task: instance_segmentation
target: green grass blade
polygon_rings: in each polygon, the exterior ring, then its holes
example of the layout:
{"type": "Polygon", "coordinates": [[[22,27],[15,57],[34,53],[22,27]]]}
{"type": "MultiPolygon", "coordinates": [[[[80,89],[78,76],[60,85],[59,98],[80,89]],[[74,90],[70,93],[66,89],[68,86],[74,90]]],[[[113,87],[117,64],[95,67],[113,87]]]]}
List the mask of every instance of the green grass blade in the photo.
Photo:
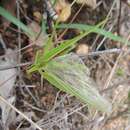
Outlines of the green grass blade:
{"type": "Polygon", "coordinates": [[[90,33],[91,31],[90,30],[86,32],[82,34],[81,34],[78,36],[70,40],[68,40],[60,44],[58,47],[54,48],[47,53],[42,57],[41,58],[42,63],[45,62],[47,62],[59,54],[63,52],[63,51],[77,43],[78,41],[90,33]]]}
{"type": "MultiPolygon", "coordinates": [[[[66,49],[73,45],[81,39],[84,35],[83,33],[82,35],[80,35],[70,40],[64,41],[66,42],[61,43],[61,45],[57,46],[59,47],[54,48],[49,52],[46,54],[45,55],[43,58],[43,61],[46,62],[47,62],[62,52],[66,49]]],[[[86,36],[88,34],[87,32],[86,36]]]]}
{"type": "MultiPolygon", "coordinates": [[[[96,33],[102,35],[107,38],[110,38],[111,40],[123,43],[126,43],[127,41],[127,40],[119,36],[114,35],[114,34],[103,29],[101,29],[97,27],[91,25],[77,24],[61,24],[56,27],[58,28],[64,28],[62,29],[66,28],[71,29],[76,29],[80,30],[84,31],[82,30],[87,31],[93,29],[93,33],[96,33]]],[[[128,42],[128,45],[130,45],[130,42],[128,42]]]]}
{"type": "MultiPolygon", "coordinates": [[[[43,67],[48,62],[53,58],[60,54],[64,54],[71,50],[72,49],[76,42],[77,42],[84,37],[90,33],[94,31],[93,30],[96,28],[92,28],[91,30],[87,31],[84,33],[83,33],[76,37],[70,40],[68,40],[60,44],[59,46],[48,51],[47,48],[48,50],[48,46],[51,47],[49,46],[51,45],[46,45],[45,52],[45,53],[40,55],[37,57],[35,57],[39,59],[35,59],[36,63],[35,61],[35,65],[38,66],[33,68],[37,68],[39,69],[43,67]]],[[[96,26],[94,27],[98,27],[102,25],[105,21],[105,20],[101,22],[96,26]]]]}
{"type": "Polygon", "coordinates": [[[15,25],[19,27],[23,30],[24,33],[26,33],[26,35],[30,37],[36,35],[33,31],[24,24],[19,20],[13,16],[7,11],[3,8],[1,6],[0,8],[0,15],[4,17],[6,19],[11,22],[15,25]]]}
{"type": "Polygon", "coordinates": [[[88,30],[76,37],[70,40],[68,40],[60,44],[58,47],[54,48],[49,52],[42,58],[44,61],[44,62],[48,62],[50,60],[54,57],[61,53],[66,49],[72,46],[84,37],[88,35],[90,33],[94,31],[97,27],[101,26],[104,22],[104,21],[100,22],[99,24],[92,28],[88,30]]]}

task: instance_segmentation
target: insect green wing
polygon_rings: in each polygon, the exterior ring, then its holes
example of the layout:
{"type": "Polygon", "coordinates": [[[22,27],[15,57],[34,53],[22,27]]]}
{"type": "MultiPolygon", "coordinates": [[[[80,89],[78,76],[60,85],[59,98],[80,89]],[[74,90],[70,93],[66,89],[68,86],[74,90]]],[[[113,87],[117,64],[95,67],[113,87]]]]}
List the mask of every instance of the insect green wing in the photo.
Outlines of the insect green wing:
{"type": "Polygon", "coordinates": [[[59,85],[58,83],[56,84],[51,82],[53,85],[59,88],[62,88],[63,91],[70,93],[70,94],[75,96],[92,107],[104,112],[110,112],[111,110],[111,105],[105,98],[101,96],[96,88],[97,86],[96,84],[89,75],[89,70],[84,64],[81,58],[77,55],[73,53],[72,53],[61,56],[55,58],[47,64],[47,65],[44,69],[44,70],[46,74],[48,73],[51,78],[55,79],[55,81],[59,81],[59,85]],[[58,87],[60,86],[64,86],[66,87],[58,87]],[[58,84],[59,86],[57,86],[58,84]]]}

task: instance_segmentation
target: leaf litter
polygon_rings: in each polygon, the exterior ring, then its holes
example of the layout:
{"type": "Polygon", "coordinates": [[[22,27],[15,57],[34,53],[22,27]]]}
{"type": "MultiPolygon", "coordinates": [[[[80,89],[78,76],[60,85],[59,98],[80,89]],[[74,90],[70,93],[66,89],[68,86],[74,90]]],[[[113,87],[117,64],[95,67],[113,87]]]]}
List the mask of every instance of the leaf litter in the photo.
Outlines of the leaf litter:
{"type": "MultiPolygon", "coordinates": [[[[56,66],[53,67],[57,69],[53,72],[55,74],[64,81],[66,78],[67,80],[67,84],[71,84],[76,86],[76,91],[79,91],[80,90],[78,84],[80,82],[79,79],[75,78],[74,77],[72,82],[72,80],[67,78],[66,75],[67,75],[70,73],[70,77],[71,77],[77,74],[78,73],[82,74],[84,74],[78,71],[77,73],[75,72],[72,71],[72,73],[73,73],[75,74],[71,74],[71,72],[66,66],[67,70],[67,72],[63,70],[60,68],[59,68],[56,66]],[[62,73],[66,73],[64,74],[66,76],[61,77],[61,75],[63,75],[62,73]],[[75,80],[79,82],[77,84],[74,82],[75,80]],[[61,69],[61,71],[61,72],[58,71],[61,69]]],[[[112,129],[113,130],[113,129],[117,130],[116,128],[118,127],[113,127],[114,125],[117,126],[119,125],[118,119],[116,124],[115,125],[113,121],[112,120],[111,127],[108,126],[108,129],[112,129]]],[[[35,127],[34,129],[32,125],[31,127],[25,128],[20,128],[20,130],[36,130],[35,127]]],[[[101,73],[104,68],[102,67],[100,70],[100,71],[97,75],[100,79],[99,74],[100,72],[103,78],[104,77],[104,73],[101,73]]],[[[80,127],[86,130],[90,129],[94,129],[91,127],[87,129],[87,126],[82,126],[80,127]]],[[[57,63],[61,62],[60,63],[64,61],[62,61],[62,56],[60,60],[60,58],[58,59],[57,57],[56,62],[59,62],[57,63]]],[[[122,91],[122,90],[121,88],[119,95],[122,96],[122,93],[120,92],[125,92],[125,96],[127,93],[127,91],[122,91]]],[[[58,115],[60,113],[56,113],[54,110],[51,114],[51,115],[56,114],[58,115]]],[[[123,28],[124,30],[122,31],[124,35],[124,32],[126,32],[126,28],[125,30],[124,27],[123,28]]],[[[97,123],[98,121],[100,116],[98,114],[97,119],[97,123]]],[[[101,128],[97,126],[97,127],[94,128],[96,129],[101,129],[101,128]]],[[[95,85],[92,85],[96,88],[98,87],[94,84],[96,83],[92,83],[95,85]]],[[[75,120],[77,120],[73,118],[73,124],[74,123],[77,125],[74,121],[75,120]]],[[[67,126],[65,130],[69,130],[72,128],[67,128],[67,126]]],[[[127,86],[123,87],[125,86],[121,87],[124,89],[127,87],[129,86],[127,86]]],[[[71,61],[70,63],[67,59],[67,63],[68,61],[70,66],[71,65],[71,61]]],[[[80,120],[79,118],[79,114],[77,117],[78,120],[80,120]]],[[[50,121],[49,115],[48,117],[48,121],[50,121]]],[[[120,122],[123,123],[122,119],[121,118],[120,122]]],[[[103,3],[108,3],[105,1],[103,1],[103,3]]],[[[108,5],[106,5],[107,10],[108,9],[108,5]]],[[[95,122],[91,123],[94,125],[95,125],[95,122]]],[[[60,125],[60,123],[57,123],[57,125],[60,125]]],[[[80,130],[77,128],[73,130],[78,130],[76,129],[80,130]]],[[[87,73],[89,75],[88,73],[90,72],[88,70],[87,73]]],[[[65,110],[65,106],[66,107],[65,105],[63,109],[65,110]]],[[[77,62],[81,64],[83,63],[79,62],[77,62]]],[[[77,66],[73,68],[78,68],[77,66]]],[[[52,130],[52,129],[54,130],[53,128],[49,128],[52,130]]],[[[87,70],[83,69],[81,70],[85,70],[85,71],[87,70]]],[[[93,17],[92,15],[89,16],[93,17]]],[[[114,89],[111,90],[115,91],[114,89]]],[[[110,2],[110,0],[107,1],[110,2]]],[[[74,61],[74,62],[78,63],[75,61],[74,61]]],[[[12,100],[9,101],[12,102],[12,100]]],[[[72,127],[73,129],[74,127],[74,126],[72,127]]],[[[123,129],[125,127],[124,125],[123,129]]],[[[120,129],[120,127],[117,128],[120,129]]],[[[107,71],[106,69],[105,72],[107,71]]],[[[7,96],[8,98],[8,93],[7,96]]],[[[116,99],[118,100],[117,97],[116,99]]],[[[63,116],[65,115],[60,115],[63,116]]],[[[44,115],[43,118],[44,120],[44,115]]],[[[105,127],[104,129],[106,130],[105,127]]],[[[98,69],[97,67],[96,69],[98,69]]],[[[94,118],[93,116],[92,118],[94,118]]],[[[84,17],[84,14],[83,15],[84,17]]],[[[50,67],[49,68],[50,70],[50,67]]],[[[122,80],[122,77],[121,78],[122,80]]],[[[114,97],[114,94],[113,95],[114,97]]],[[[120,105],[120,102],[119,103],[120,105]]],[[[63,106],[63,103],[62,104],[63,106]]],[[[70,119],[71,121],[71,118],[70,119]]]]}
{"type": "MultiPolygon", "coordinates": [[[[16,88],[14,88],[16,80],[17,73],[17,69],[15,68],[11,68],[13,69],[1,70],[0,73],[0,96],[1,96],[7,100],[10,104],[14,104],[15,102],[16,96],[15,98],[14,89],[16,88]]],[[[12,110],[11,109],[9,106],[1,101],[0,100],[0,105],[2,113],[1,118],[2,124],[3,122],[4,128],[6,125],[7,129],[12,122],[13,124],[14,118],[15,120],[16,113],[12,110]]],[[[16,64],[16,57],[14,53],[13,55],[13,50],[9,49],[7,49],[6,52],[4,59],[5,60],[1,59],[0,62],[0,67],[6,66],[10,66],[16,64]],[[11,53],[12,55],[9,54],[11,53]]]]}

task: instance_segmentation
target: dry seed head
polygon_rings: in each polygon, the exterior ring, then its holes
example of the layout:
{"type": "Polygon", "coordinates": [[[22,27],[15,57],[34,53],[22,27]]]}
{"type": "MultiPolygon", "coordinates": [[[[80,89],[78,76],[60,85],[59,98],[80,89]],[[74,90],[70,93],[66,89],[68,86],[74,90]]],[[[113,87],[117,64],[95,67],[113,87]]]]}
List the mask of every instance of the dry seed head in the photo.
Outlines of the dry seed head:
{"type": "Polygon", "coordinates": [[[64,22],[70,17],[71,13],[71,5],[67,2],[64,0],[58,0],[56,4],[55,5],[55,9],[59,16],[58,19],[59,22],[64,22]]]}

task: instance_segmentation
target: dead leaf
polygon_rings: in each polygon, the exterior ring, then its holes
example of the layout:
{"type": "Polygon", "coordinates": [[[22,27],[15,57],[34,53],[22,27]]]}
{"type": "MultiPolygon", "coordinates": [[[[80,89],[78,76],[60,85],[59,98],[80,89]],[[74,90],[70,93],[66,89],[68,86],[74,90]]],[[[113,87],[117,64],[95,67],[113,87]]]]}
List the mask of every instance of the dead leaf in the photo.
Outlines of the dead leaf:
{"type": "MultiPolygon", "coordinates": [[[[14,87],[16,79],[17,69],[13,68],[14,69],[2,70],[0,72],[0,95],[5,99],[11,104],[13,104],[15,101],[15,96],[13,94],[14,87]]],[[[2,112],[2,123],[7,126],[8,126],[14,121],[15,115],[16,113],[13,111],[12,110],[9,106],[1,101],[0,100],[0,105],[2,112]]],[[[16,55],[13,55],[13,50],[9,49],[6,52],[5,58],[4,60],[0,60],[0,64],[1,68],[3,66],[10,66],[14,65],[15,62],[16,64],[16,55]]]]}
{"type": "MultiPolygon", "coordinates": [[[[1,70],[0,73],[0,95],[4,97],[5,98],[6,98],[10,97],[13,90],[16,79],[17,70],[14,68],[13,69],[1,70]]],[[[0,60],[0,67],[5,66],[10,66],[15,65],[13,64],[17,62],[15,60],[14,62],[15,56],[13,56],[13,50],[9,49],[8,49],[6,53],[6,55],[5,60],[0,60]],[[7,55],[10,54],[12,55],[7,55]]]]}
{"type": "Polygon", "coordinates": [[[37,46],[42,46],[45,45],[46,42],[47,42],[48,36],[46,33],[44,33],[43,31],[41,31],[41,27],[36,22],[33,22],[28,25],[29,28],[31,28],[33,31],[36,32],[39,36],[37,37],[37,35],[34,36],[32,37],[30,37],[30,42],[35,44],[35,45],[37,45],[37,46]],[[40,32],[41,31],[41,32],[40,32]],[[40,34],[39,34],[40,33],[40,34]]]}

